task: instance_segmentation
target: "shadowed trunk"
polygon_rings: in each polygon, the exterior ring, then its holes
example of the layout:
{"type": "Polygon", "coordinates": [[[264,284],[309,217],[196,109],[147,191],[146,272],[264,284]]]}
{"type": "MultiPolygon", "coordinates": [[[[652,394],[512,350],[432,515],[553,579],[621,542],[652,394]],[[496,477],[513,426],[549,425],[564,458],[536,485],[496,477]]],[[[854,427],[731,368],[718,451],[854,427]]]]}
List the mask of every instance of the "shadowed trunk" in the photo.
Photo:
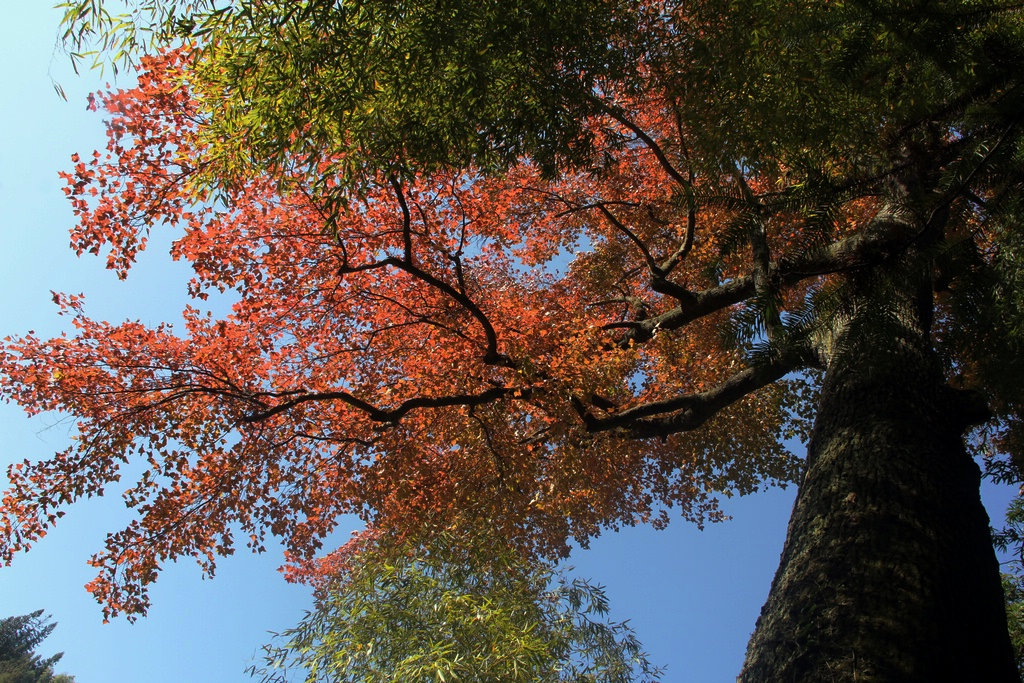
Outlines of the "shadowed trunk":
{"type": "Polygon", "coordinates": [[[824,380],[804,478],[792,514],[780,565],[750,642],[740,682],[771,683],[834,681],[1018,681],[1009,643],[997,562],[990,541],[988,518],[979,496],[980,470],[963,448],[963,432],[979,415],[961,393],[946,387],[927,337],[927,314],[891,316],[889,328],[878,323],[878,298],[871,297],[857,305],[833,352],[824,380]]]}

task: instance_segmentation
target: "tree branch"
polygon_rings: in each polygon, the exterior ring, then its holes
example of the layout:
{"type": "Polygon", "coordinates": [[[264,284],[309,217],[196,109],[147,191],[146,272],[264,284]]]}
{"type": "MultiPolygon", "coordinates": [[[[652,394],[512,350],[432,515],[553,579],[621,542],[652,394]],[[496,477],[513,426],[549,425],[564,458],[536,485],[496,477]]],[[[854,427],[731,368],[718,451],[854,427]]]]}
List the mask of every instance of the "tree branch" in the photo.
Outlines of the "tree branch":
{"type": "Polygon", "coordinates": [[[512,367],[512,359],[498,351],[499,344],[496,331],[488,318],[472,299],[463,292],[415,265],[410,261],[392,256],[379,261],[353,266],[343,266],[339,272],[343,274],[372,270],[390,266],[405,272],[447,295],[468,311],[481,325],[486,339],[483,360],[485,364],[512,367]]]}
{"type": "Polygon", "coordinates": [[[529,389],[501,387],[494,387],[477,394],[459,394],[436,397],[419,397],[406,400],[393,409],[379,408],[345,391],[334,391],[310,393],[301,395],[278,404],[265,410],[246,415],[243,419],[244,423],[257,423],[289,410],[303,403],[314,402],[340,401],[364,413],[373,421],[388,424],[396,424],[407,414],[415,409],[455,406],[473,406],[482,405],[495,400],[511,396],[518,397],[529,397],[529,389]]]}
{"type": "Polygon", "coordinates": [[[604,202],[600,202],[595,205],[614,227],[626,235],[627,238],[635,244],[642,254],[649,271],[655,276],[660,275],[658,266],[650,252],[642,241],[609,210],[604,202]]]}
{"type": "Polygon", "coordinates": [[[623,112],[616,107],[604,102],[595,96],[593,100],[599,108],[616,121],[631,131],[648,147],[662,167],[671,178],[684,187],[690,187],[689,181],[673,166],[660,146],[639,126],[627,118],[623,112]]]}
{"type": "Polygon", "coordinates": [[[576,400],[575,405],[583,420],[588,432],[621,431],[635,438],[646,438],[660,436],[696,429],[721,410],[749,394],[775,382],[802,365],[800,357],[795,353],[765,365],[757,365],[740,371],[712,389],[706,391],[643,404],[603,418],[595,417],[576,400]]]}
{"type": "Polygon", "coordinates": [[[748,226],[748,239],[751,247],[753,280],[756,294],[763,308],[764,321],[769,340],[776,341],[781,338],[783,332],[781,319],[775,299],[774,288],[772,284],[770,254],[767,242],[767,234],[763,206],[749,186],[739,165],[735,163],[734,170],[742,196],[752,216],[748,226]]]}
{"type": "MultiPolygon", "coordinates": [[[[856,234],[823,247],[769,264],[766,277],[780,286],[790,285],[812,277],[849,271],[875,264],[906,248],[917,236],[912,227],[894,218],[884,206],[867,227],[856,234]]],[[[629,328],[614,344],[624,349],[634,343],[648,342],[659,330],[675,330],[705,316],[738,303],[756,294],[755,276],[747,275],[708,289],[691,294],[689,299],[673,309],[647,319],[630,323],[629,328]]]]}
{"type": "Polygon", "coordinates": [[[404,260],[411,265],[413,264],[413,255],[411,235],[411,220],[410,211],[400,182],[396,177],[392,176],[389,180],[393,188],[402,213],[402,224],[404,260]]]}
{"type": "Polygon", "coordinates": [[[696,224],[696,204],[693,198],[692,185],[694,176],[691,170],[690,175],[691,188],[687,193],[688,209],[686,234],[683,242],[678,249],[660,264],[659,268],[663,276],[667,276],[690,252],[694,243],[696,224]]]}

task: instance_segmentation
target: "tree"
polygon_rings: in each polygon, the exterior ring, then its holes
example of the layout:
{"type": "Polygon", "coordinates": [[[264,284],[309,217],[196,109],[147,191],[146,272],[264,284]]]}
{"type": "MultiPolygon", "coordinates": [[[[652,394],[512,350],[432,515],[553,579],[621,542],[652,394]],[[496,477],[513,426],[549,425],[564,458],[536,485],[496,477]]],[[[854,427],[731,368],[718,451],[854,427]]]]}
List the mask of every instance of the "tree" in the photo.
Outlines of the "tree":
{"type": "Polygon", "coordinates": [[[620,682],[656,680],[658,671],[651,666],[628,625],[603,621],[609,606],[602,590],[580,579],[570,580],[547,564],[536,564],[503,541],[483,532],[447,531],[436,533],[428,544],[361,535],[330,557],[331,572],[320,576],[317,604],[298,626],[278,636],[278,645],[266,645],[266,666],[251,671],[266,681],[285,681],[289,671],[305,672],[305,681],[510,681],[593,681],[620,682]]]}
{"type": "MultiPolygon", "coordinates": [[[[165,48],[142,60],[139,87],[96,98],[111,115],[109,147],[64,176],[80,221],[71,238],[77,251],[106,252],[110,266],[124,277],[152,225],[180,230],[173,254],[194,264],[193,296],[227,291],[236,302],[226,317],[185,310],[185,331],[91,321],[77,296],[54,297],[77,328],[72,338],[12,338],[0,357],[5,395],[33,411],[62,410],[78,418],[78,440],[50,461],[16,464],[5,504],[6,557],[36,540],[75,497],[100,494],[126,459],[143,458],[151,467],[125,495],[140,517],[93,560],[102,572],[91,588],[110,614],[145,610],[145,590],[166,558],[194,554],[209,572],[242,532],[257,550],[267,532],[283,537],[297,563],[308,561],[341,512],[360,512],[375,529],[400,532],[466,516],[494,519],[502,536],[543,556],[621,524],[666,522],[668,507],[697,522],[716,518],[715,495],[801,480],[782,561],[748,650],[742,680],[1015,680],[996,563],[965,433],[1015,468],[1021,399],[1020,230],[1024,42],[1019,8],[999,3],[801,2],[587,3],[581,15],[559,3],[433,2],[310,2],[140,4],[133,26],[151,29],[165,48]],[[781,444],[814,417],[806,464],[797,462],[781,444]]],[[[71,3],[68,34],[72,41],[134,34],[105,27],[92,1],[71,3]]]]}
{"type": "Polygon", "coordinates": [[[54,675],[53,667],[61,658],[64,653],[58,653],[48,658],[43,658],[34,652],[40,643],[47,638],[56,626],[55,623],[46,624],[47,617],[42,617],[43,609],[25,615],[8,617],[0,621],[0,683],[73,683],[74,678],[65,674],[54,675]]]}

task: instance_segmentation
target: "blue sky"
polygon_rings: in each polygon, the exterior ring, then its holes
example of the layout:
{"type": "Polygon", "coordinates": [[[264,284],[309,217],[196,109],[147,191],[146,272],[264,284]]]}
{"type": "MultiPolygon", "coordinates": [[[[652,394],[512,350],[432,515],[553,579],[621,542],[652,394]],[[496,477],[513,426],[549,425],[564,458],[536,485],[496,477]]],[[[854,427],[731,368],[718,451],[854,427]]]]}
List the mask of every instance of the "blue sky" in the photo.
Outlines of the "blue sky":
{"type": "MultiPolygon", "coordinates": [[[[96,71],[75,78],[65,57],[54,49],[60,13],[41,1],[8,6],[0,33],[0,87],[3,93],[0,129],[0,336],[33,330],[42,337],[61,331],[49,291],[86,292],[88,313],[111,320],[176,321],[186,298],[187,269],[167,257],[168,236],[158,234],[126,282],[120,282],[95,258],[76,259],[67,246],[72,217],[56,171],[69,168],[72,152],[89,153],[106,142],[101,116],[86,111],[85,95],[105,82],[96,71]],[[67,103],[54,94],[54,79],[66,89],[67,103]]],[[[261,557],[242,552],[221,562],[216,578],[203,580],[195,564],[184,560],[164,571],[154,591],[151,614],[131,625],[122,619],[103,625],[99,607],[82,587],[95,574],[85,561],[101,547],[105,533],[123,527],[127,517],[119,496],[76,503],[53,532],[10,567],[0,568],[0,617],[44,608],[60,624],[42,650],[66,652],[58,669],[75,675],[79,683],[238,682],[252,680],[243,672],[270,632],[294,625],[311,603],[308,590],[285,583],[277,571],[281,556],[273,549],[261,557]]],[[[745,645],[774,574],[795,489],[791,488],[723,502],[734,520],[699,530],[679,520],[662,533],[641,527],[603,536],[570,560],[577,573],[607,586],[615,620],[629,619],[657,664],[670,667],[665,680],[710,683],[734,680],[742,662],[745,645]]],[[[47,456],[66,445],[69,429],[52,416],[29,420],[14,406],[0,405],[0,465],[47,456]]],[[[985,487],[991,515],[1000,517],[1011,492],[985,487]]],[[[346,537],[356,523],[343,519],[338,536],[346,537]]]]}

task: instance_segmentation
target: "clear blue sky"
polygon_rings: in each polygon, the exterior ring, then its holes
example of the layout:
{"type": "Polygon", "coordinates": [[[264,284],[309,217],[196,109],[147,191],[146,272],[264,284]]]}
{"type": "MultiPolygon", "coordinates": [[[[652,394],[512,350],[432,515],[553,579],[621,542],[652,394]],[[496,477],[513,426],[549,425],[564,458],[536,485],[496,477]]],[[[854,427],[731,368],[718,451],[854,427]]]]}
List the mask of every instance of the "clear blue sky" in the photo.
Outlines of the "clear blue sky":
{"type": "MultiPolygon", "coordinates": [[[[87,154],[106,143],[101,116],[85,111],[85,94],[104,85],[96,71],[74,77],[64,56],[54,50],[60,14],[44,1],[10,3],[0,30],[0,140],[0,336],[34,330],[42,337],[61,331],[49,290],[86,293],[88,313],[111,320],[176,321],[185,299],[186,268],[167,257],[168,235],[159,235],[126,282],[118,282],[95,257],[76,259],[67,247],[72,217],[56,171],[69,168],[72,152],[87,154]],[[65,87],[68,103],[54,94],[53,79],[65,87]]],[[[273,550],[259,557],[244,552],[222,561],[216,578],[203,581],[195,564],[184,560],[164,571],[154,591],[151,614],[132,625],[122,619],[103,625],[99,607],[81,586],[95,574],[85,561],[101,547],[105,533],[121,528],[128,518],[115,488],[112,497],[76,504],[52,533],[10,567],[0,568],[0,617],[44,608],[60,624],[41,650],[66,652],[58,669],[75,675],[78,683],[231,683],[252,680],[243,673],[270,632],[294,625],[312,602],[306,589],[286,584],[276,571],[281,556],[273,550]]],[[[607,586],[615,620],[630,619],[656,664],[669,666],[666,682],[714,683],[734,680],[742,661],[745,645],[774,574],[794,493],[791,488],[724,502],[734,520],[700,531],[680,520],[661,533],[642,527],[606,535],[572,558],[577,573],[607,586]]],[[[14,406],[0,405],[0,465],[48,456],[65,445],[69,431],[55,416],[29,420],[14,406]]],[[[985,488],[992,516],[1000,518],[1010,492],[985,488]]],[[[344,519],[338,535],[346,538],[355,523],[344,519]]]]}

